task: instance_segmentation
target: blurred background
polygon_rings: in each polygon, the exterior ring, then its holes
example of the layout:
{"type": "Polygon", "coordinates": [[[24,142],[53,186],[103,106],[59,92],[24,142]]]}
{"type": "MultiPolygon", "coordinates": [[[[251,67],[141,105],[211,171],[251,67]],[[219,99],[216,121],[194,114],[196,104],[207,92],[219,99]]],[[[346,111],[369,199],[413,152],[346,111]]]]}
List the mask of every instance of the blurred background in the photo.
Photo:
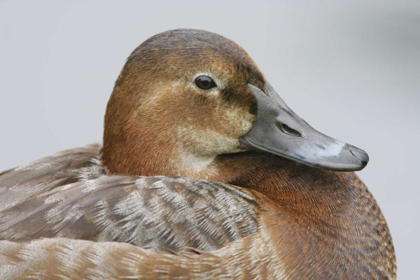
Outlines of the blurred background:
{"type": "Polygon", "coordinates": [[[420,262],[420,188],[418,172],[420,155],[420,1],[355,0],[351,1],[305,1],[293,0],[271,1],[18,1],[0,1],[0,171],[14,167],[58,151],[101,140],[105,108],[116,78],[130,52],[143,41],[156,33],[175,28],[196,28],[215,32],[234,40],[248,51],[277,91],[294,111],[323,133],[365,149],[371,157],[369,165],[359,174],[376,198],[389,224],[396,249],[399,279],[418,279],[418,267],[420,262]]]}

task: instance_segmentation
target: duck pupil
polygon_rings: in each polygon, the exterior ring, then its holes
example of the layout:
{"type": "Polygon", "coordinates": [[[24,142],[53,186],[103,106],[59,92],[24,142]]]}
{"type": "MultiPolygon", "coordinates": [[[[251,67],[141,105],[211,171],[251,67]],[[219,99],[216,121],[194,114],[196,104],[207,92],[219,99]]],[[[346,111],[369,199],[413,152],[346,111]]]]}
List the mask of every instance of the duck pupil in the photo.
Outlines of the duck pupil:
{"type": "Polygon", "coordinates": [[[214,88],[216,85],[212,79],[210,77],[206,76],[200,76],[196,78],[195,83],[196,84],[198,88],[207,90],[208,89],[214,88]]]}

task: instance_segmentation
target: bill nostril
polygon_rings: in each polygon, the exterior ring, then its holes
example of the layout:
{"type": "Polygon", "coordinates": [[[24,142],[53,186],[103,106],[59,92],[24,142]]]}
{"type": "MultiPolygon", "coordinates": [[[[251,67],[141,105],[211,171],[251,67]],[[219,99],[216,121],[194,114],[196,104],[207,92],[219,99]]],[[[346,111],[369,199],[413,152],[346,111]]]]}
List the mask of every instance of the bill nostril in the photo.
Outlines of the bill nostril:
{"type": "Polygon", "coordinates": [[[302,137],[302,134],[298,131],[294,129],[283,123],[277,123],[277,126],[285,133],[292,136],[297,137],[302,137]]]}

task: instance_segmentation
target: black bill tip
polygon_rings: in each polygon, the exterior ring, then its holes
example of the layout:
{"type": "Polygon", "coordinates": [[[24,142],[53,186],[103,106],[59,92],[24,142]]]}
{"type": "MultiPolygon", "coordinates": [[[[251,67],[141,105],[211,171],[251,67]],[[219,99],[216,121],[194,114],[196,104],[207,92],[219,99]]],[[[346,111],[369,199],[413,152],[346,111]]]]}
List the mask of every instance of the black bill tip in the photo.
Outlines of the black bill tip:
{"type": "Polygon", "coordinates": [[[364,168],[367,165],[369,161],[369,157],[367,153],[361,149],[358,148],[354,146],[348,145],[349,147],[349,149],[352,155],[358,159],[361,163],[362,167],[360,168],[364,168]]]}

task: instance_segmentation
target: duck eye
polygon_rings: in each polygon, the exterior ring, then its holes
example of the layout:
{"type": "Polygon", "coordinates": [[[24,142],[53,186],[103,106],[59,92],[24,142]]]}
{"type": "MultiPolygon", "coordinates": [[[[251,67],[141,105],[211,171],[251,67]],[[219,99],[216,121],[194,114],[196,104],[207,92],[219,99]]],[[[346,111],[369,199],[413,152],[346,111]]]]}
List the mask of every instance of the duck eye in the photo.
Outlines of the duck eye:
{"type": "Polygon", "coordinates": [[[195,80],[195,83],[197,87],[201,89],[206,90],[213,89],[211,88],[217,87],[216,83],[213,80],[213,79],[207,76],[203,75],[200,75],[202,76],[198,76],[195,80]]]}

